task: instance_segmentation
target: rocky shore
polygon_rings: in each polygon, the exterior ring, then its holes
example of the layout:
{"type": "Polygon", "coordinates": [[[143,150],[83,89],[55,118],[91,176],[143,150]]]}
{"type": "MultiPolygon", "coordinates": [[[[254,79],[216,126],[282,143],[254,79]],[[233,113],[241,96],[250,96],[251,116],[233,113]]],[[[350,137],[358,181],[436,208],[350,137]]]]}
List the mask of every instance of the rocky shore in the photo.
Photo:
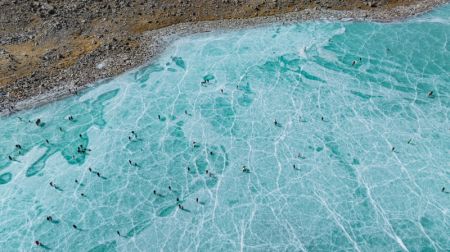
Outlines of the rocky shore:
{"type": "Polygon", "coordinates": [[[406,18],[429,10],[436,5],[448,2],[448,0],[346,0],[302,0],[298,1],[286,0],[257,0],[253,1],[233,0],[161,0],[157,1],[105,0],[82,0],[72,1],[66,0],[40,1],[0,0],[0,115],[8,114],[24,109],[34,107],[70,95],[96,81],[110,77],[144,64],[148,63],[163,50],[165,46],[180,36],[202,32],[250,27],[277,22],[285,23],[321,19],[344,20],[371,20],[385,22],[406,18]]]}

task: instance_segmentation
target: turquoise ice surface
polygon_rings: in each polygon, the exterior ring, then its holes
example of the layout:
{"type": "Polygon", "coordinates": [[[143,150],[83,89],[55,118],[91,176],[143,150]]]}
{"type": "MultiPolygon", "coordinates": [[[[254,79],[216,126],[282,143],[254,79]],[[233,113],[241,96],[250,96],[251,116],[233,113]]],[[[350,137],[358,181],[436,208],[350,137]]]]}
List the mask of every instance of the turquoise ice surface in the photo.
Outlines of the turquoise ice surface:
{"type": "Polygon", "coordinates": [[[273,25],[260,28],[192,35],[178,39],[152,64],[126,73],[73,97],[0,119],[0,251],[25,251],[50,249],[54,251],[423,251],[450,251],[450,6],[446,5],[428,14],[405,21],[392,23],[312,21],[293,25],[273,25]],[[33,245],[37,239],[47,247],[33,245]]]}

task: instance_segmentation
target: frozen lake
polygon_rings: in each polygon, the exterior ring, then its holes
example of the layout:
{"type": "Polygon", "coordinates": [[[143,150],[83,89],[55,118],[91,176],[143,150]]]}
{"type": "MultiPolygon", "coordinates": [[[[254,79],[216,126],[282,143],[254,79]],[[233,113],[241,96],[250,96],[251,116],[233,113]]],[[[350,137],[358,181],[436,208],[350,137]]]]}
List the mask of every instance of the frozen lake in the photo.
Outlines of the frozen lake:
{"type": "Polygon", "coordinates": [[[450,251],[450,5],[423,16],[401,22],[386,24],[362,22],[309,22],[293,25],[200,34],[179,39],[153,64],[124,74],[73,97],[0,119],[0,246],[2,251],[25,251],[46,249],[58,251],[384,251],[450,251]]]}

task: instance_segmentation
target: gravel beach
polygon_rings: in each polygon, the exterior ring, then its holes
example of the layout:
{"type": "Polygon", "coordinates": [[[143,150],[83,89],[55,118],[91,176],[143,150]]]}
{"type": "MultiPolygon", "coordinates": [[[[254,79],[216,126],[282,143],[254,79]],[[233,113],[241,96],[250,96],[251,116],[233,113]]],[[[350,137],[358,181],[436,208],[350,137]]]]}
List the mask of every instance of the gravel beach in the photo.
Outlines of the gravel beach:
{"type": "Polygon", "coordinates": [[[179,37],[195,33],[251,27],[275,23],[289,23],[307,20],[347,20],[387,22],[399,20],[426,12],[435,6],[449,2],[448,0],[375,0],[371,1],[357,0],[341,1],[337,0],[301,1],[259,1],[219,0],[209,1],[196,0],[162,1],[128,1],[124,0],[104,1],[100,0],[94,1],[14,1],[0,0],[0,115],[7,115],[21,110],[35,107],[74,94],[81,89],[134,68],[148,64],[164,50],[166,46],[179,37]]]}

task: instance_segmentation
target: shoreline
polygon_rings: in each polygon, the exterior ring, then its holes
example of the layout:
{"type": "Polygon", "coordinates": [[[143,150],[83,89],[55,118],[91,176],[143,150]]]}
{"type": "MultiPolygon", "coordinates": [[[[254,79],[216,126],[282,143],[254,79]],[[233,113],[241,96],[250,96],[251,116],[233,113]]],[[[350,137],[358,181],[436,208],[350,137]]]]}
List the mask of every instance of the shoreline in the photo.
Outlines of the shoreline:
{"type": "Polygon", "coordinates": [[[101,62],[89,62],[90,68],[82,69],[90,71],[79,78],[70,76],[65,80],[61,81],[61,75],[66,74],[64,70],[57,76],[53,76],[46,82],[59,84],[49,88],[40,88],[39,93],[23,99],[14,100],[2,99],[9,96],[0,92],[0,116],[9,116],[21,111],[35,108],[73,95],[78,91],[98,85],[114,77],[151,64],[163,53],[170,44],[179,38],[199,33],[236,30],[268,26],[272,24],[289,24],[310,21],[338,21],[347,22],[351,21],[362,22],[379,22],[383,23],[403,21],[403,20],[425,14],[438,6],[448,3],[450,0],[431,0],[412,4],[407,6],[399,6],[391,8],[365,10],[361,9],[349,10],[337,10],[317,8],[304,10],[271,16],[256,17],[245,19],[230,19],[179,23],[158,29],[144,32],[140,38],[144,44],[131,55],[119,55],[130,64],[124,65],[114,65],[113,59],[103,57],[101,62]]]}

